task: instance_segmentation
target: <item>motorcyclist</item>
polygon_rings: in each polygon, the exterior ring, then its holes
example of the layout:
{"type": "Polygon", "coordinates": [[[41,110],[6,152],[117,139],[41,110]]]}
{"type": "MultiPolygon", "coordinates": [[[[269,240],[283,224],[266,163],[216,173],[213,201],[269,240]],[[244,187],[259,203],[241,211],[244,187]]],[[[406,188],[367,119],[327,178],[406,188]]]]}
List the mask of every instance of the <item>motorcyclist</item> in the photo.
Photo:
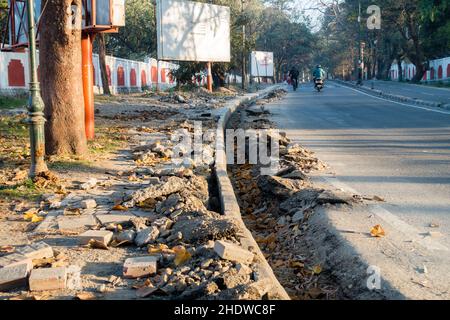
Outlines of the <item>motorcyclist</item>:
{"type": "Polygon", "coordinates": [[[293,66],[289,72],[289,76],[291,80],[291,83],[293,83],[295,89],[296,88],[298,87],[298,78],[300,73],[298,69],[294,66],[293,66]]]}
{"type": "Polygon", "coordinates": [[[320,79],[324,80],[325,76],[325,72],[321,65],[319,65],[321,64],[317,65],[313,72],[313,76],[314,82],[316,79],[320,79]]]}

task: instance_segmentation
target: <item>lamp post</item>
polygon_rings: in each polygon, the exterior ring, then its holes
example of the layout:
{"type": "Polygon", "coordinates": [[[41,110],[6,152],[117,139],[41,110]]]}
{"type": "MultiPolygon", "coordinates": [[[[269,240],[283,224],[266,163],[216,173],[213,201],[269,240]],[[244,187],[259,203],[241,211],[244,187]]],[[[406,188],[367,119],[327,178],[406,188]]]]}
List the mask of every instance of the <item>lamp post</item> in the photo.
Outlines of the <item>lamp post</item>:
{"type": "MultiPolygon", "coordinates": [[[[246,86],[246,77],[247,79],[246,70],[246,52],[245,48],[246,36],[246,30],[245,19],[244,19],[242,27],[242,89],[245,90],[246,86]]],[[[245,0],[241,0],[241,13],[243,16],[244,12],[244,8],[245,0]]]]}
{"type": "Polygon", "coordinates": [[[36,63],[36,43],[35,38],[36,28],[34,16],[34,0],[28,0],[27,8],[28,24],[29,56],[30,79],[29,90],[28,115],[29,115],[28,122],[30,130],[31,164],[29,175],[32,178],[41,172],[49,171],[44,159],[45,153],[45,142],[44,125],[46,121],[44,117],[44,104],[40,92],[40,87],[37,74],[36,63]]]}

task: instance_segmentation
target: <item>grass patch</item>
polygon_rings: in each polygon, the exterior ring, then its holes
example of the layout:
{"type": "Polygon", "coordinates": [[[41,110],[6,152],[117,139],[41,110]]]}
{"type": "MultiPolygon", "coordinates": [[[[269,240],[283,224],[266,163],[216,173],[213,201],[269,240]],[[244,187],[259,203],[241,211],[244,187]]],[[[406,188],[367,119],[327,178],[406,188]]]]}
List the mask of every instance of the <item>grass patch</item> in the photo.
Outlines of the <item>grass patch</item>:
{"type": "Polygon", "coordinates": [[[26,107],[27,103],[27,98],[23,97],[14,97],[4,96],[0,96],[0,109],[11,109],[23,107],[26,107]]]}
{"type": "Polygon", "coordinates": [[[27,200],[36,201],[42,196],[43,192],[38,190],[31,179],[28,179],[23,182],[19,184],[12,186],[8,186],[0,185],[0,197],[9,199],[18,200],[27,200]]]}
{"type": "Polygon", "coordinates": [[[48,163],[48,166],[50,170],[61,171],[68,171],[72,170],[79,171],[88,171],[92,169],[93,165],[90,161],[86,160],[56,160],[48,163]]]}
{"type": "Polygon", "coordinates": [[[23,138],[28,137],[29,131],[28,126],[25,122],[25,117],[0,117],[0,132],[2,137],[23,138]]]}

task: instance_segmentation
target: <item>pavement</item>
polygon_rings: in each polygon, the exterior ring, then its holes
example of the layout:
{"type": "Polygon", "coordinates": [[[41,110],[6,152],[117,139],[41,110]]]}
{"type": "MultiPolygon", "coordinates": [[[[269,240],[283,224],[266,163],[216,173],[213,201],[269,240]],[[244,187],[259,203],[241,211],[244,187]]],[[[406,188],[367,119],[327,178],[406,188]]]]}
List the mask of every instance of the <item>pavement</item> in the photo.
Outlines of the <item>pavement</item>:
{"type": "MultiPolygon", "coordinates": [[[[447,259],[450,243],[450,112],[442,109],[397,103],[368,95],[329,81],[321,94],[314,91],[311,84],[303,84],[296,93],[291,90],[285,99],[267,106],[273,115],[272,119],[282,131],[286,131],[290,138],[317,153],[318,158],[328,164],[331,168],[328,172],[317,174],[319,178],[339,188],[363,195],[385,198],[385,203],[369,206],[368,210],[382,220],[402,242],[409,239],[427,251],[420,262],[425,264],[432,261],[433,279],[436,284],[446,283],[444,287],[440,287],[438,296],[447,288],[448,280],[442,281],[446,276],[448,262],[447,259]]],[[[431,90],[441,91],[437,89],[419,87],[423,95],[431,90]]],[[[399,90],[405,90],[402,86],[399,90]]]]}
{"type": "Polygon", "coordinates": [[[415,99],[446,104],[450,104],[450,89],[446,88],[441,88],[424,85],[413,84],[396,82],[397,81],[387,81],[369,80],[364,82],[364,85],[368,87],[373,87],[373,89],[382,91],[383,93],[390,94],[398,95],[408,97],[415,99]]]}

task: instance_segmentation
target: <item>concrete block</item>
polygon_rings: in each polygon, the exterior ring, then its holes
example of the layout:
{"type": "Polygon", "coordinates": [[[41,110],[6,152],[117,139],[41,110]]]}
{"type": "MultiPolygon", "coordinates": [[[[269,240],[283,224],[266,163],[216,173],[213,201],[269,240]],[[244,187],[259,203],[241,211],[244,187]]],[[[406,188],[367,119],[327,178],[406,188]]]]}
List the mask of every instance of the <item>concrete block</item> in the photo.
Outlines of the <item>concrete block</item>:
{"type": "Polygon", "coordinates": [[[92,239],[99,242],[104,244],[106,246],[109,244],[112,239],[113,235],[113,232],[109,231],[99,230],[90,230],[88,231],[83,233],[78,236],[79,241],[81,245],[87,245],[91,239],[92,239]]]}
{"type": "Polygon", "coordinates": [[[0,291],[6,291],[14,289],[18,287],[21,287],[27,284],[27,279],[29,272],[29,268],[27,264],[21,264],[17,265],[3,268],[0,268],[0,291]]]}
{"type": "Polygon", "coordinates": [[[81,201],[81,208],[86,209],[92,209],[97,207],[97,204],[95,200],[93,199],[89,199],[81,201]]]}
{"type": "Polygon", "coordinates": [[[99,214],[96,215],[97,219],[101,222],[102,225],[107,225],[112,223],[117,224],[123,224],[128,222],[132,220],[131,219],[135,217],[133,214],[129,213],[120,213],[114,214],[116,213],[112,213],[110,214],[103,214],[99,215],[99,214]]]}
{"type": "Polygon", "coordinates": [[[37,291],[58,290],[66,288],[67,276],[67,272],[65,267],[59,267],[55,268],[46,268],[36,269],[32,270],[30,275],[29,282],[29,286],[31,291],[37,291]]]}
{"type": "Polygon", "coordinates": [[[95,217],[94,217],[90,215],[85,215],[87,216],[76,217],[76,218],[72,217],[62,216],[58,217],[58,224],[59,230],[72,231],[76,231],[81,230],[87,227],[92,227],[97,225],[97,221],[96,221],[95,217]]]}
{"type": "Polygon", "coordinates": [[[123,273],[124,277],[129,278],[139,278],[148,276],[156,273],[157,269],[157,265],[158,257],[154,256],[147,256],[145,257],[140,257],[130,258],[126,260],[123,266],[123,273]]]}
{"type": "Polygon", "coordinates": [[[248,264],[252,262],[254,258],[254,254],[249,251],[244,249],[239,246],[232,243],[226,242],[221,240],[217,240],[214,245],[214,249],[217,254],[223,259],[228,260],[239,263],[248,264]]]}
{"type": "Polygon", "coordinates": [[[17,253],[13,253],[2,257],[0,257],[0,268],[6,267],[10,267],[24,264],[28,266],[28,270],[31,270],[33,266],[32,263],[32,259],[29,258],[21,254],[17,253]]]}
{"type": "Polygon", "coordinates": [[[25,256],[33,260],[37,259],[41,259],[50,258],[54,256],[53,248],[46,243],[41,241],[18,249],[17,248],[16,252],[25,256]]]}

